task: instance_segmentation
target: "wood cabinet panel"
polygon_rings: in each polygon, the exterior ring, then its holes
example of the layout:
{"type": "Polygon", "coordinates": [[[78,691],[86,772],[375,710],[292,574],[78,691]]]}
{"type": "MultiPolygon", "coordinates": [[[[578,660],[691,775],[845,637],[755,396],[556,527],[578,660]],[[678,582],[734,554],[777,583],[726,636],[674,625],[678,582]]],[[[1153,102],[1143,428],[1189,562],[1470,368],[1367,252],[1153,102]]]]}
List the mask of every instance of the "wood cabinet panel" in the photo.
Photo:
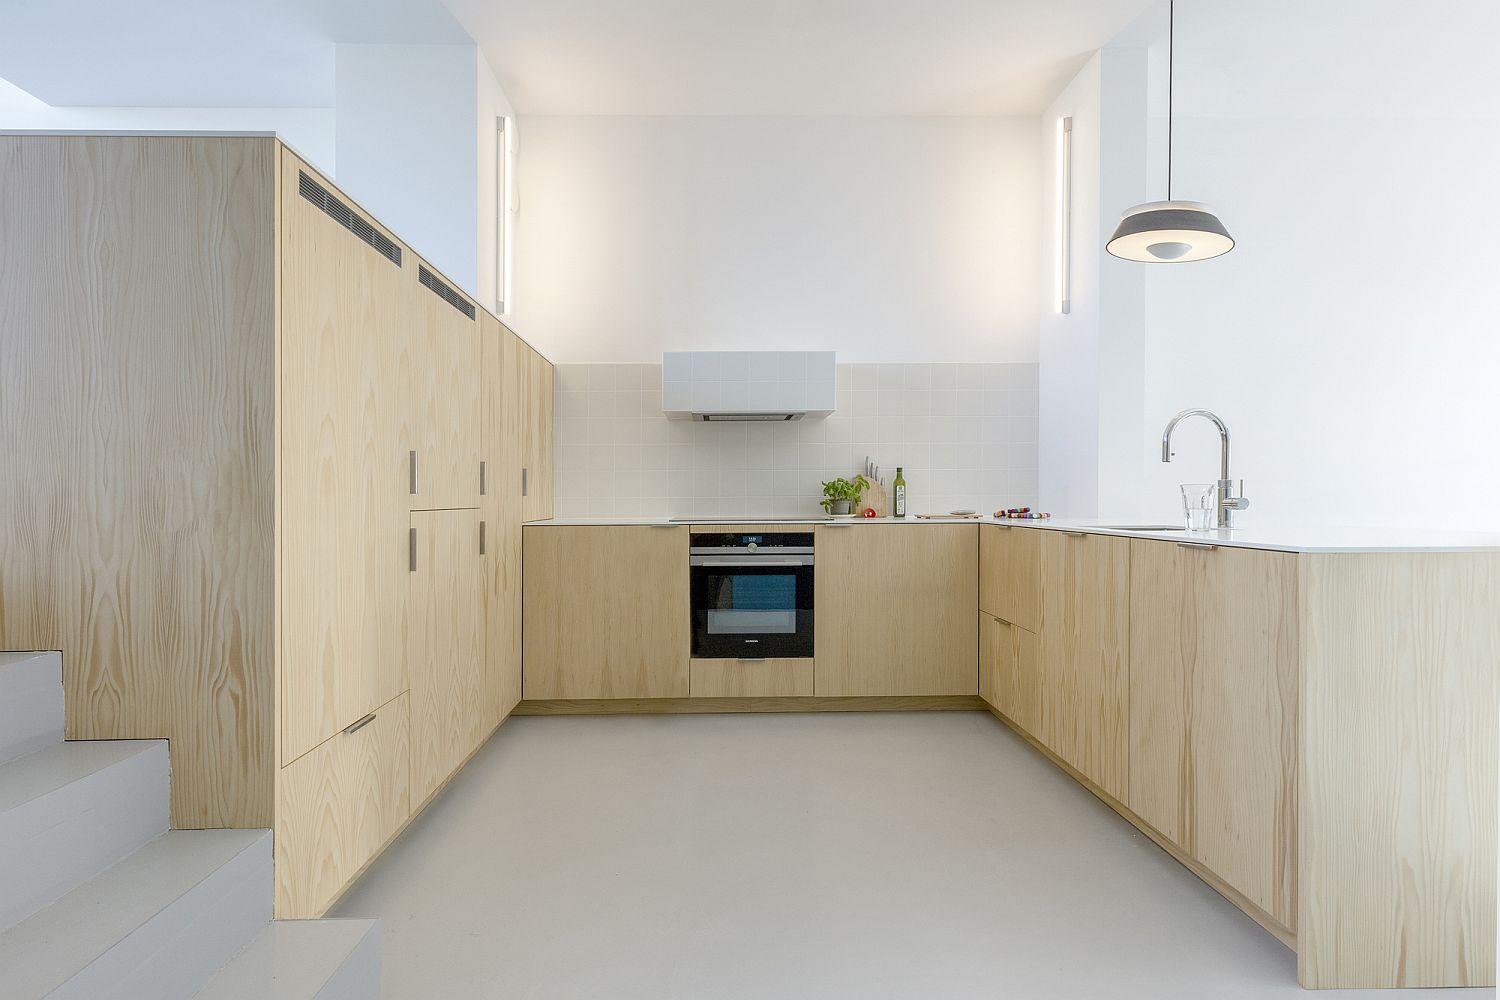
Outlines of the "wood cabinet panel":
{"type": "Polygon", "coordinates": [[[547,519],[553,516],[554,490],[553,426],[554,418],[554,368],[548,361],[528,345],[522,344],[521,351],[527,374],[523,407],[524,445],[524,459],[526,490],[523,502],[523,519],[527,521],[547,519]]]}
{"type": "Polygon", "coordinates": [[[902,525],[848,525],[836,527],[817,526],[814,629],[817,664],[815,686],[817,696],[977,695],[978,691],[978,636],[977,631],[978,527],[960,524],[902,525]]]}
{"type": "Polygon", "coordinates": [[[482,314],[481,334],[483,339],[483,444],[487,473],[486,491],[481,506],[486,527],[485,578],[485,673],[491,725],[498,724],[521,699],[522,665],[522,527],[521,473],[524,435],[522,409],[528,372],[522,363],[521,352],[525,347],[513,333],[488,314],[482,314]]]}
{"type": "Polygon", "coordinates": [[[492,714],[484,674],[483,649],[483,559],[479,552],[480,513],[476,510],[412,512],[411,525],[415,533],[415,569],[410,573],[409,624],[407,655],[411,685],[412,747],[412,797],[418,808],[463,762],[489,731],[492,714]]]}
{"type": "Polygon", "coordinates": [[[524,698],[531,699],[676,698],[689,697],[690,614],[688,559],[689,533],[686,526],[535,526],[524,530],[524,698]]]}
{"type": "Polygon", "coordinates": [[[1297,920],[1299,979],[1308,988],[1370,988],[1491,985],[1495,982],[1496,884],[1497,685],[1500,681],[1500,553],[1315,553],[1299,557],[1299,620],[1303,635],[1300,770],[1298,820],[1301,878],[1297,920]]]}
{"type": "Polygon", "coordinates": [[[980,694],[985,700],[1022,729],[1034,735],[1040,722],[1042,687],[1039,640],[1034,633],[980,612],[981,653],[980,694]]]}
{"type": "Polygon", "coordinates": [[[1127,790],[1129,678],[1128,658],[1129,539],[1039,530],[1042,590],[1041,631],[1042,694],[1039,727],[1033,732],[1046,746],[1113,797],[1123,800],[1127,790]]]}
{"type": "Polygon", "coordinates": [[[1296,929],[1296,790],[1298,703],[1297,556],[1249,549],[1195,547],[1138,539],[1131,543],[1131,631],[1130,774],[1125,803],[1151,825],[1284,926],[1296,929]]]}
{"type": "Polygon", "coordinates": [[[1041,582],[1040,577],[1040,533],[1039,529],[1002,525],[987,524],[980,526],[980,563],[979,608],[995,617],[1035,633],[1040,629],[1041,582]]]}
{"type": "Polygon", "coordinates": [[[479,312],[472,319],[419,280],[420,268],[425,267],[440,281],[449,284],[413,253],[405,266],[406,284],[403,305],[412,354],[404,366],[408,385],[402,398],[407,405],[412,447],[417,453],[416,494],[411,493],[409,470],[405,493],[409,510],[470,508],[479,506],[481,446],[480,380],[482,354],[479,312]]]}
{"type": "Polygon", "coordinates": [[[339,733],[278,772],[275,820],[276,916],[283,919],[311,918],[320,916],[359,871],[405,823],[411,814],[409,704],[404,693],[374,711],[374,719],[349,731],[339,733]]]}
{"type": "Polygon", "coordinates": [[[402,446],[400,360],[406,349],[401,307],[405,278],[401,268],[344,228],[298,192],[302,173],[322,182],[301,160],[286,152],[282,166],[280,465],[281,650],[280,669],[281,764],[287,764],[407,687],[399,637],[405,590],[406,452],[402,446]]]}
{"type": "Polygon", "coordinates": [[[738,698],[811,697],[814,693],[814,660],[810,658],[796,658],[753,660],[693,658],[690,663],[690,696],[697,698],[738,698]]]}

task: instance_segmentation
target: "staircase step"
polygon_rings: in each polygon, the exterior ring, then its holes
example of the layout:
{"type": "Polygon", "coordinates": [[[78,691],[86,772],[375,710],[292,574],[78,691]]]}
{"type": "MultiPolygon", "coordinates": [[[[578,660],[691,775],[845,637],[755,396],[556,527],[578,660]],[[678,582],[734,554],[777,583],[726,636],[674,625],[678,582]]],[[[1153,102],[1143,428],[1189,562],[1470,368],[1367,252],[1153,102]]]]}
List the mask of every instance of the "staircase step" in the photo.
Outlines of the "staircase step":
{"type": "Polygon", "coordinates": [[[380,951],[378,922],[373,920],[322,919],[273,921],[196,996],[201,1000],[378,1000],[380,989],[380,951]]]}
{"type": "Polygon", "coordinates": [[[65,722],[61,654],[51,650],[47,652],[0,652],[0,763],[34,752],[62,740],[65,722]]]}
{"type": "Polygon", "coordinates": [[[0,929],[14,925],[106,869],[167,830],[169,823],[169,768],[167,742],[163,740],[59,742],[0,765],[0,887],[0,929]]]}
{"type": "Polygon", "coordinates": [[[122,861],[13,928],[0,933],[0,996],[13,1000],[184,1000],[208,982],[271,918],[274,889],[270,830],[204,830],[168,832],[154,839],[122,861]]]}

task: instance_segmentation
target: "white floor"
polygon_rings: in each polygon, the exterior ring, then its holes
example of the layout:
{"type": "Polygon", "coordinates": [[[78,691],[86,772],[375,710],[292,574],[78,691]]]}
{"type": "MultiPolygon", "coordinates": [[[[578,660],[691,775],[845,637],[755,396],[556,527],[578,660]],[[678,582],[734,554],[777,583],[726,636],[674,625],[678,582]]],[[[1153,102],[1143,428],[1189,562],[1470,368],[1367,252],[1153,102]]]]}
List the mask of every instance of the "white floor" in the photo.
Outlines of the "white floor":
{"type": "MultiPolygon", "coordinates": [[[[988,715],[977,713],[512,718],[342,903],[335,914],[383,919],[384,995],[389,998],[859,998],[1098,998],[1155,1000],[1297,996],[1294,955],[988,715]]],[[[1493,997],[1494,990],[1336,993],[1339,998],[1493,997]]]]}

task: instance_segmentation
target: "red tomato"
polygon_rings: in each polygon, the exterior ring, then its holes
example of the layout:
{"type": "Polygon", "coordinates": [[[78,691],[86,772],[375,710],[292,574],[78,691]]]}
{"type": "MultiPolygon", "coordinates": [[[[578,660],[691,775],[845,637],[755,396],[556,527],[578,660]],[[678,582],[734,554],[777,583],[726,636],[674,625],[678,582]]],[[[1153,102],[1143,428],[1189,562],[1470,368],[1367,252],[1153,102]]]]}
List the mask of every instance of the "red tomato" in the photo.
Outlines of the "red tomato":
{"type": "Polygon", "coordinates": [[[867,507],[863,512],[862,517],[869,519],[873,519],[877,517],[876,510],[872,507],[867,507]]]}

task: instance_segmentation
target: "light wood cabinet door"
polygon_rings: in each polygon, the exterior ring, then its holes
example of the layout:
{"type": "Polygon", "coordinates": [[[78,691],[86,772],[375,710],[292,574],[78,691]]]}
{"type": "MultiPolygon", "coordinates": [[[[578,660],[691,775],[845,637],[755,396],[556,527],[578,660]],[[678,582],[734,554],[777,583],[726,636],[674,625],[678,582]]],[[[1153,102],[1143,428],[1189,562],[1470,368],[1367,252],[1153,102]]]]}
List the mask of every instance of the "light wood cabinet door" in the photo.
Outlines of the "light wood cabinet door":
{"type": "Polygon", "coordinates": [[[275,820],[276,885],[275,915],[282,919],[318,918],[360,870],[400,828],[411,815],[409,705],[403,693],[278,772],[275,820]]]}
{"type": "Polygon", "coordinates": [[[990,615],[1035,633],[1040,629],[1040,533],[1038,529],[999,524],[980,525],[980,565],[979,608],[990,615]]]}
{"type": "Polygon", "coordinates": [[[814,623],[816,658],[815,692],[817,696],[916,696],[977,695],[978,691],[977,635],[978,526],[965,524],[857,525],[817,526],[814,623]]]}
{"type": "Polygon", "coordinates": [[[530,700],[557,699],[682,698],[690,695],[689,529],[685,526],[535,526],[524,529],[524,697],[530,700]]]}
{"type": "Polygon", "coordinates": [[[414,535],[414,568],[410,574],[408,661],[411,683],[412,749],[412,798],[418,808],[462,763],[490,730],[487,724],[492,715],[484,675],[483,650],[483,558],[480,553],[480,512],[474,509],[411,513],[411,524],[414,535]]]}
{"type": "Polygon", "coordinates": [[[1289,929],[1295,921],[1298,682],[1298,619],[1296,555],[1235,548],[1188,547],[1167,542],[1132,540],[1131,632],[1130,778],[1126,806],[1289,929]]]}
{"type": "Polygon", "coordinates": [[[527,521],[547,519],[553,516],[554,483],[553,434],[554,408],[554,368],[548,361],[527,345],[522,344],[521,349],[527,371],[523,409],[523,423],[525,430],[523,519],[527,521]]]}
{"type": "Polygon", "coordinates": [[[405,266],[408,272],[404,304],[411,351],[405,367],[408,385],[406,399],[415,468],[409,470],[406,494],[410,511],[478,507],[480,498],[481,429],[480,392],[482,353],[479,310],[414,254],[405,266]]]}
{"type": "Polygon", "coordinates": [[[1035,735],[1040,721],[1042,684],[1038,636],[1031,632],[981,612],[980,617],[980,695],[1003,715],[1029,733],[1035,735]]]}
{"type": "Polygon", "coordinates": [[[491,727],[506,717],[521,699],[522,625],[521,615],[522,523],[521,475],[523,446],[522,403],[527,372],[521,361],[522,344],[515,335],[487,313],[482,315],[481,333],[483,340],[482,428],[486,480],[481,509],[485,527],[484,588],[486,697],[491,727]]]}
{"type": "Polygon", "coordinates": [[[407,687],[399,636],[405,587],[406,455],[401,434],[401,363],[406,347],[401,306],[405,277],[400,266],[340,225],[300,192],[303,176],[325,183],[295,156],[283,153],[279,437],[281,646],[279,656],[280,764],[289,763],[407,687]]]}
{"type": "Polygon", "coordinates": [[[1124,801],[1128,782],[1129,636],[1128,608],[1130,569],[1130,539],[1039,529],[1042,585],[1041,636],[1042,685],[1039,727],[1032,733],[1071,766],[1116,799],[1124,801]]]}

